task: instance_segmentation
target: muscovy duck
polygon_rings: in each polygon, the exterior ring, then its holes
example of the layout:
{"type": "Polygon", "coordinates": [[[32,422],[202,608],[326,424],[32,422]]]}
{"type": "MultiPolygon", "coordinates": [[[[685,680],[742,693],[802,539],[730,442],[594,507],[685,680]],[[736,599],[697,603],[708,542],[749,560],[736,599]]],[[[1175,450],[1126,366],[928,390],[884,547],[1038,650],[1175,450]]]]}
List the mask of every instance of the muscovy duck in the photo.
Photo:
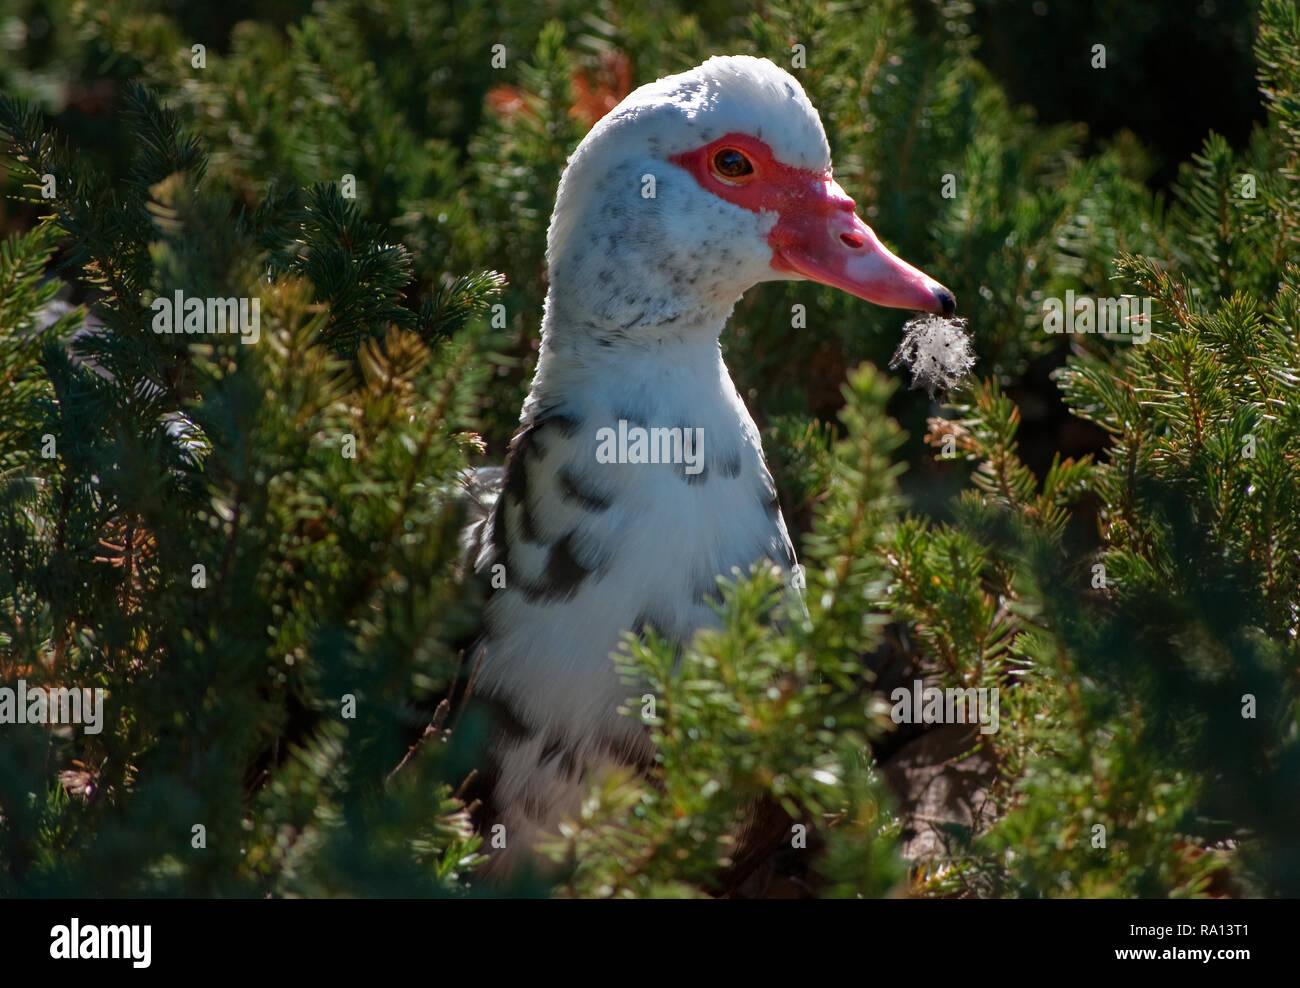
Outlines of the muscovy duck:
{"type": "Polygon", "coordinates": [[[477,492],[490,510],[466,535],[473,568],[493,585],[481,638],[468,654],[472,700],[493,709],[498,726],[482,781],[481,821],[504,825],[505,850],[497,852],[487,871],[508,872],[538,835],[578,809],[587,772],[603,762],[647,765],[654,755],[644,726],[617,711],[633,691],[621,681],[611,658],[623,635],[649,626],[679,642],[718,620],[710,605],[718,578],[766,558],[789,571],[797,562],[757,431],[723,361],[718,338],[738,298],[759,282],[784,279],[816,280],[880,305],[951,315],[956,305],[951,291],[886,250],[831,174],[830,151],[820,118],[797,79],[766,59],[730,55],[638,88],[595,125],[571,156],[561,181],[548,236],[549,284],[538,365],[502,475],[481,474],[475,484],[500,482],[496,497],[477,492]]]}

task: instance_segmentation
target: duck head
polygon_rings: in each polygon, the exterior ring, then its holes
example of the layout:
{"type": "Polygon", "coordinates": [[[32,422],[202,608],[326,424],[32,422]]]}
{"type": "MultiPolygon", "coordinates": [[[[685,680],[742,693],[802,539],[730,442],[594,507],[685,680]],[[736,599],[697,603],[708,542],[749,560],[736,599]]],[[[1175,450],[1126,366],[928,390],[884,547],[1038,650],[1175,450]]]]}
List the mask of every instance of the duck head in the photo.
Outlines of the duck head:
{"type": "Polygon", "coordinates": [[[953,294],[932,278],[892,254],[856,212],[855,203],[832,178],[829,146],[818,114],[797,80],[765,58],[730,56],[712,58],[691,71],[661,79],[635,90],[593,128],[571,157],[561,181],[547,244],[551,289],[547,304],[547,333],[594,333],[607,342],[718,332],[743,291],[763,281],[805,279],[829,285],[876,304],[948,315],[956,308],[953,294]]]}

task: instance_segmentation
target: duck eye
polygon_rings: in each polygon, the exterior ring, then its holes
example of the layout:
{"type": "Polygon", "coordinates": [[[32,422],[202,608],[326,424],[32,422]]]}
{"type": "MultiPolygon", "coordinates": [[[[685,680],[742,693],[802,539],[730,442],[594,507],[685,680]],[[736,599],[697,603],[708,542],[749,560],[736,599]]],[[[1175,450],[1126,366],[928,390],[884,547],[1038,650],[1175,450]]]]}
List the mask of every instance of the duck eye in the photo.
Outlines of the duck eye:
{"type": "Polygon", "coordinates": [[[729,179],[737,179],[753,173],[753,166],[747,157],[741,152],[734,148],[725,148],[718,151],[713,157],[713,170],[718,176],[729,179]]]}

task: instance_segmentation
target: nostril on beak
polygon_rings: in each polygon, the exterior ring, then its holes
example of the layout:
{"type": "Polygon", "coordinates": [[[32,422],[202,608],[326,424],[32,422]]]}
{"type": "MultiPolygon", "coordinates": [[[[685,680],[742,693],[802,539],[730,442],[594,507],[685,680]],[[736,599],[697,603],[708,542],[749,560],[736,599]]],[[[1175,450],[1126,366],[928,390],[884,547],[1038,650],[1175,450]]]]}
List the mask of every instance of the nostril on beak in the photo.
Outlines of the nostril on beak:
{"type": "Polygon", "coordinates": [[[855,235],[845,233],[840,235],[841,241],[848,247],[855,250],[860,249],[864,246],[863,239],[855,235]]]}

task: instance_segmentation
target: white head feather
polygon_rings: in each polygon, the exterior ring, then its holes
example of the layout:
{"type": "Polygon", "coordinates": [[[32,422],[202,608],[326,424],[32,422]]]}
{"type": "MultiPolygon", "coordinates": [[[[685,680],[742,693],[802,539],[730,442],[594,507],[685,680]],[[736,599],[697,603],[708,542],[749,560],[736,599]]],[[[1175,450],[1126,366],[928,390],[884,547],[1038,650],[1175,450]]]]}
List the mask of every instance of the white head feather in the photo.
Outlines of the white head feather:
{"type": "Polygon", "coordinates": [[[593,128],[571,157],[560,184],[548,242],[551,285],[543,336],[553,343],[594,335],[610,342],[643,342],[665,335],[710,334],[715,337],[740,294],[760,281],[793,278],[774,269],[766,236],[778,218],[775,213],[757,213],[724,201],[701,187],[689,172],[669,159],[737,131],[764,140],[783,163],[821,173],[830,169],[830,150],[820,118],[797,79],[768,60],[749,56],[715,57],[687,72],[663,78],[635,90],[593,128]],[[654,179],[654,197],[646,197],[647,177],[654,179]]]}

